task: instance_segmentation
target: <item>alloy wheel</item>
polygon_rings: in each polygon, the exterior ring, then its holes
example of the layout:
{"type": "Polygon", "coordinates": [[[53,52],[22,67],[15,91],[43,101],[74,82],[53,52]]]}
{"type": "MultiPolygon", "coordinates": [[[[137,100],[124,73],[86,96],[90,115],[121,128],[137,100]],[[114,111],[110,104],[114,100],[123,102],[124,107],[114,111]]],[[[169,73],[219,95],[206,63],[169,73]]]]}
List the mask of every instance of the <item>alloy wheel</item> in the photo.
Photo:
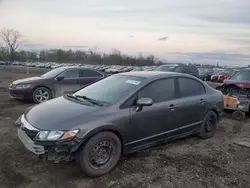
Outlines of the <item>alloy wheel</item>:
{"type": "Polygon", "coordinates": [[[35,97],[38,102],[40,102],[40,103],[48,100],[50,95],[48,94],[50,93],[46,90],[40,89],[35,93],[35,97]]]}

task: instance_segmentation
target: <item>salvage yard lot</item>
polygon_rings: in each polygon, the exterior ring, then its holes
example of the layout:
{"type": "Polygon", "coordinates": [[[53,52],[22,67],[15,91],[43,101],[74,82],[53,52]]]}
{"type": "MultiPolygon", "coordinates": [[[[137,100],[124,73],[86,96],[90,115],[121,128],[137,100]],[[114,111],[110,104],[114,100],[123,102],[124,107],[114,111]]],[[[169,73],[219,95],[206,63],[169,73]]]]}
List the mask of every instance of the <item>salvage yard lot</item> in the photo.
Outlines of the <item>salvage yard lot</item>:
{"type": "Polygon", "coordinates": [[[7,187],[36,188],[53,187],[58,188],[62,187],[73,188],[87,188],[118,187],[122,188],[143,187],[147,188],[170,187],[241,187],[245,188],[250,187],[250,148],[240,146],[234,143],[244,139],[250,139],[250,121],[248,118],[243,122],[234,121],[230,117],[230,112],[225,113],[225,116],[219,126],[214,138],[206,140],[202,140],[195,136],[180,140],[139,152],[122,158],[116,168],[110,173],[104,176],[93,179],[87,177],[76,167],[74,162],[58,164],[53,164],[42,161],[26,150],[17,137],[16,129],[14,128],[13,123],[24,111],[26,107],[33,105],[32,103],[25,101],[17,101],[9,97],[8,90],[9,84],[16,79],[39,75],[48,70],[34,68],[30,68],[30,74],[27,76],[25,67],[20,67],[0,66],[0,187],[7,188],[7,187]]]}

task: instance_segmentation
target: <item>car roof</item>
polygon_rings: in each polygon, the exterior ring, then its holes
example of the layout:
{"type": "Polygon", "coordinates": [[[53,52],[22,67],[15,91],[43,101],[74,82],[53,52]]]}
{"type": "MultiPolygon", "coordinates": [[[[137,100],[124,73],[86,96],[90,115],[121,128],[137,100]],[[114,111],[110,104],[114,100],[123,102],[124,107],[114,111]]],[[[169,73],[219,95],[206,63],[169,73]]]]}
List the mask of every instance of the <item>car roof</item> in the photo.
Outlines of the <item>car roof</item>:
{"type": "Polygon", "coordinates": [[[59,67],[57,68],[61,68],[65,70],[72,69],[78,69],[91,70],[95,70],[97,69],[84,67],[78,66],[61,66],[63,67],[59,67]]]}
{"type": "Polygon", "coordinates": [[[160,67],[167,66],[188,66],[188,65],[181,63],[167,63],[169,64],[160,65],[160,67]]]}
{"type": "Polygon", "coordinates": [[[160,77],[164,77],[181,76],[185,76],[189,77],[190,76],[185,74],[173,72],[156,71],[130,71],[132,72],[128,72],[116,74],[117,75],[131,76],[140,77],[147,78],[160,77]]]}
{"type": "Polygon", "coordinates": [[[250,71],[250,68],[245,68],[237,71],[245,70],[243,71],[247,70],[245,71],[250,71]]]}

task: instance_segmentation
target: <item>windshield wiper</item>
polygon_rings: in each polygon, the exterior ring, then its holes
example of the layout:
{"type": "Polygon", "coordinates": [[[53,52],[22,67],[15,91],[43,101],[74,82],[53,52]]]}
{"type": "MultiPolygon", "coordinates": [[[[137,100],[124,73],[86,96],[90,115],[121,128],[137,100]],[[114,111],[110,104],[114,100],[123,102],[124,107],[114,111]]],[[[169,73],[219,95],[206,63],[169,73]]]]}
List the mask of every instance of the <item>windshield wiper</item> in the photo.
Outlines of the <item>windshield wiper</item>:
{"type": "Polygon", "coordinates": [[[93,104],[100,106],[102,106],[104,105],[99,102],[95,100],[85,96],[75,95],[74,96],[74,97],[81,98],[88,101],[93,104]]]}
{"type": "Polygon", "coordinates": [[[71,94],[67,94],[66,96],[70,98],[72,98],[81,102],[83,101],[81,100],[77,97],[71,94]]]}

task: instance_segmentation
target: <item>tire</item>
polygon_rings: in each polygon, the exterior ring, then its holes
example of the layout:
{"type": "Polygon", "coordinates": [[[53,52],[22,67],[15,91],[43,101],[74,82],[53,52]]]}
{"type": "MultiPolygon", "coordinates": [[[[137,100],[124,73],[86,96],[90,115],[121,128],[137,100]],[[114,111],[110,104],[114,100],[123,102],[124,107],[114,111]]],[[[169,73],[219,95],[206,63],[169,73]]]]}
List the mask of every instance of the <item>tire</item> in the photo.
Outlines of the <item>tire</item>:
{"type": "Polygon", "coordinates": [[[198,131],[198,136],[203,139],[207,139],[213,137],[217,129],[217,116],[214,111],[209,111],[205,116],[203,120],[203,122],[201,126],[198,131]]]}
{"type": "Polygon", "coordinates": [[[44,87],[37,87],[39,88],[35,89],[32,95],[32,100],[36,103],[41,103],[46,101],[52,98],[51,92],[48,88],[44,87]]]}
{"type": "Polygon", "coordinates": [[[97,177],[105,174],[112,170],[116,165],[118,162],[121,155],[121,143],[119,138],[114,133],[110,132],[100,132],[95,135],[88,140],[82,147],[78,153],[76,157],[77,164],[79,165],[81,169],[87,176],[92,177],[97,177]],[[103,158],[101,160],[101,154],[103,158]],[[96,159],[93,158],[96,157],[96,159]],[[97,156],[100,155],[99,157],[97,156]]]}
{"type": "Polygon", "coordinates": [[[234,111],[233,115],[232,113],[232,118],[235,120],[239,121],[243,121],[245,118],[245,112],[241,111],[234,111]]]}

